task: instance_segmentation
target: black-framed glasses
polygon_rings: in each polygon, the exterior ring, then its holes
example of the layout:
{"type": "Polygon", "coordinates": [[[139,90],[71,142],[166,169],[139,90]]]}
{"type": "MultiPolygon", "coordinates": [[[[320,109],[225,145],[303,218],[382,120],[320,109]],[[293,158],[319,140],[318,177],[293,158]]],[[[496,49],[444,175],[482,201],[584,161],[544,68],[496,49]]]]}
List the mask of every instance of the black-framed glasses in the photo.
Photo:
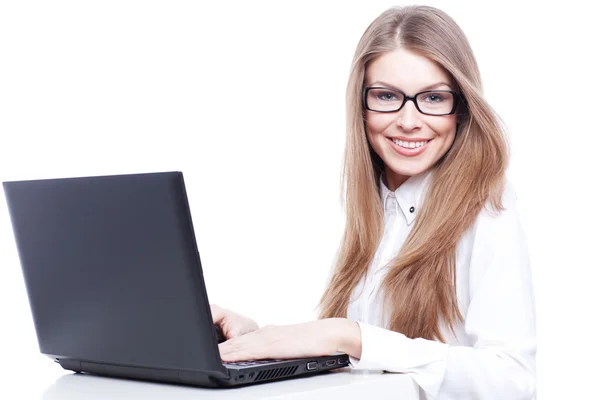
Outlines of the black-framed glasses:
{"type": "Polygon", "coordinates": [[[367,110],[384,113],[390,113],[399,111],[405,105],[407,101],[413,101],[418,111],[423,114],[439,116],[453,114],[456,110],[460,98],[457,92],[450,90],[430,90],[417,93],[413,96],[409,96],[400,90],[383,87],[365,87],[363,90],[363,105],[367,110]]]}

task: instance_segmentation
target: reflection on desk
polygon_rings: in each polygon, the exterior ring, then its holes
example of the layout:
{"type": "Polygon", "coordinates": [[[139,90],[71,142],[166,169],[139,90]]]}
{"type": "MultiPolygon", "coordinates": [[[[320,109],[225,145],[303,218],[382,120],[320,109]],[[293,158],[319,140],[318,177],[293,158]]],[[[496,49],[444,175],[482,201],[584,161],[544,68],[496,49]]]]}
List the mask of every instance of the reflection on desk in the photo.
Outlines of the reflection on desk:
{"type": "Polygon", "coordinates": [[[70,374],[62,376],[44,392],[42,400],[70,400],[79,399],[94,400],[107,399],[116,400],[137,398],[152,399],[220,399],[305,399],[310,391],[310,400],[326,399],[330,400],[334,395],[346,398],[363,398],[419,400],[419,388],[410,376],[401,374],[366,373],[345,368],[340,370],[313,376],[252,385],[246,387],[225,389],[204,388],[104,377],[85,374],[70,374]]]}

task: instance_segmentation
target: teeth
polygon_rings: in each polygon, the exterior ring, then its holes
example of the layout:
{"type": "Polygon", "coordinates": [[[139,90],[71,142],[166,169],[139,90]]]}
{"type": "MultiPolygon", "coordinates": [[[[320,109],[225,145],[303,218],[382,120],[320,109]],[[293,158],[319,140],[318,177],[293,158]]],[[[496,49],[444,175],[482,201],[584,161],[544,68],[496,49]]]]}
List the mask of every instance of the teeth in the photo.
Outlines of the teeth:
{"type": "Polygon", "coordinates": [[[414,142],[401,141],[399,140],[393,139],[394,143],[395,143],[400,146],[406,148],[418,148],[424,146],[427,142],[428,141],[414,142]]]}

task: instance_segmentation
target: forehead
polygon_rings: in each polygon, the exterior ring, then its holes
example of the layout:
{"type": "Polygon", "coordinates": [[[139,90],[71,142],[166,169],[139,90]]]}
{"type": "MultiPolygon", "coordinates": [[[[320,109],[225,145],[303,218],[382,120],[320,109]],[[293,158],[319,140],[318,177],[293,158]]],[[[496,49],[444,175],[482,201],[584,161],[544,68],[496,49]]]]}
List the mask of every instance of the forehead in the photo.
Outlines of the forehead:
{"type": "Polygon", "coordinates": [[[400,48],[383,54],[373,60],[367,65],[366,74],[366,85],[369,86],[378,81],[384,82],[397,88],[409,93],[414,93],[431,84],[441,82],[452,84],[451,76],[442,68],[436,63],[425,57],[410,51],[403,48],[400,48]]]}

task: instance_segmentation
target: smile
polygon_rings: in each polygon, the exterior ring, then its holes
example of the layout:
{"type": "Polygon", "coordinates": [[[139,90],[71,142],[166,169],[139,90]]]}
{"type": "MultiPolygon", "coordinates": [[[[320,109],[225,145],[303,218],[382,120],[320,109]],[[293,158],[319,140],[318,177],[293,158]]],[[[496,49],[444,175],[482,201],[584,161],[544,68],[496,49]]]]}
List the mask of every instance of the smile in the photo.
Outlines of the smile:
{"type": "Polygon", "coordinates": [[[403,141],[395,139],[392,139],[395,144],[404,148],[416,148],[421,147],[428,143],[428,140],[416,142],[412,141],[403,141]]]}
{"type": "Polygon", "coordinates": [[[391,143],[393,149],[398,153],[405,156],[416,156],[424,152],[428,145],[432,139],[428,140],[418,141],[402,141],[397,139],[389,138],[388,136],[387,140],[391,143]]]}

